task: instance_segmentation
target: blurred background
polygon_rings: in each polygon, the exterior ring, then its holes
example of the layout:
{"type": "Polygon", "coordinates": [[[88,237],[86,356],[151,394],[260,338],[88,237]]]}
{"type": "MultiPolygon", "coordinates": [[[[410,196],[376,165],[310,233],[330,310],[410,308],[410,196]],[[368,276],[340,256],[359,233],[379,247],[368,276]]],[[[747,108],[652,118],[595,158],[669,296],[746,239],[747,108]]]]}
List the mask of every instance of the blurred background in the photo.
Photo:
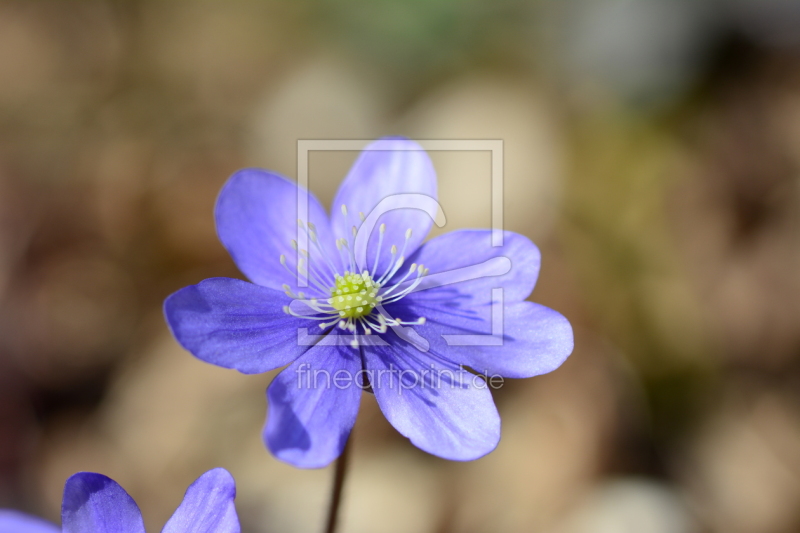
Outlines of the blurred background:
{"type": "MultiPolygon", "coordinates": [[[[192,480],[209,467],[224,466],[238,483],[237,504],[245,533],[306,533],[321,529],[332,470],[300,471],[274,460],[260,443],[269,375],[246,376],[201,363],[177,346],[160,315],[162,299],[176,289],[212,276],[242,277],[215,237],[212,213],[216,194],[232,171],[261,165],[295,178],[297,139],[367,139],[394,133],[421,139],[503,139],[505,151],[505,226],[532,238],[543,251],[543,269],[532,298],[565,314],[575,326],[576,348],[568,362],[550,375],[509,382],[494,395],[504,422],[499,449],[473,463],[450,463],[420,452],[388,426],[371,396],[365,394],[354,435],[352,470],[346,486],[342,531],[352,533],[797,533],[800,523],[800,3],[792,0],[402,0],[158,2],[128,1],[0,2],[0,504],[58,520],[63,482],[77,470],[101,471],[119,481],[141,505],[150,531],[159,531],[192,480]]],[[[433,153],[448,230],[489,225],[489,153],[433,153]]],[[[357,153],[314,152],[310,164],[311,189],[327,204],[357,153]]]]}

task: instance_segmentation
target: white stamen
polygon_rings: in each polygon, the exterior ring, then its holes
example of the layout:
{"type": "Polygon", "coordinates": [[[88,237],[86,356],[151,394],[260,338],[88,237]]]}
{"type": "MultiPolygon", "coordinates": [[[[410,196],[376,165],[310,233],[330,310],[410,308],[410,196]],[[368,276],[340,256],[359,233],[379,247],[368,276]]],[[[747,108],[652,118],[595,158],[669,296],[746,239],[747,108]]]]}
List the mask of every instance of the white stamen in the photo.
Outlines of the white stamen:
{"type": "MultiPolygon", "coordinates": [[[[393,296],[384,303],[392,303],[401,299],[414,290],[421,282],[424,276],[427,275],[428,269],[423,268],[423,265],[419,265],[417,270],[418,274],[414,281],[407,287],[397,294],[393,296]]],[[[404,277],[403,279],[383,294],[384,297],[396,289],[405,279],[404,277]]]]}
{"type": "MultiPolygon", "coordinates": [[[[357,226],[350,224],[347,206],[342,204],[342,212],[351,228],[352,241],[348,238],[337,239],[335,243],[343,264],[348,266],[343,275],[337,274],[335,265],[320,242],[316,228],[311,222],[298,221],[298,226],[305,231],[319,254],[312,257],[311,249],[301,249],[296,240],[291,240],[291,246],[297,253],[296,273],[306,275],[314,287],[330,297],[312,295],[308,300],[303,291],[295,295],[287,283],[282,288],[290,298],[303,301],[311,314],[300,314],[289,306],[284,306],[282,311],[292,316],[320,321],[319,325],[322,330],[338,324],[339,328],[353,333],[353,339],[350,344],[357,349],[360,345],[358,338],[358,324],[364,335],[386,332],[388,328],[404,325],[420,325],[426,322],[424,316],[411,321],[386,315],[379,305],[398,301],[416,288],[428,271],[423,265],[414,263],[401,278],[389,287],[384,287],[385,282],[395,277],[405,260],[405,252],[413,232],[411,228],[405,230],[403,246],[400,250],[396,244],[390,247],[391,257],[381,277],[373,276],[366,265],[358,265],[355,256],[355,238],[358,232],[357,226]],[[406,281],[416,274],[412,282],[406,281]]],[[[381,224],[379,228],[379,237],[372,272],[376,273],[380,262],[383,240],[387,225],[381,224]]],[[[285,255],[280,255],[280,263],[290,275],[295,276],[285,255]]],[[[358,212],[361,223],[365,221],[364,213],[358,212]]]]}
{"type": "Polygon", "coordinates": [[[384,283],[384,282],[392,279],[392,278],[404,263],[405,258],[402,255],[396,262],[394,267],[385,277],[380,280],[380,283],[384,283]]]}
{"type": "Polygon", "coordinates": [[[379,239],[372,271],[377,273],[378,263],[379,259],[384,235],[386,226],[385,227],[385,223],[381,223],[379,230],[379,239]]]}
{"type": "Polygon", "coordinates": [[[387,267],[382,276],[378,279],[378,283],[383,283],[387,279],[387,275],[391,269],[394,264],[396,255],[397,253],[397,249],[396,245],[392,245],[390,250],[391,252],[391,258],[387,267]]]}
{"type": "MultiPolygon", "coordinates": [[[[409,240],[412,234],[411,228],[406,230],[404,243],[402,249],[400,253],[401,261],[404,257],[406,248],[409,240]]],[[[400,266],[396,264],[394,269],[390,273],[386,273],[379,279],[379,283],[383,284],[386,281],[391,279],[396,272],[399,267],[400,266]]],[[[394,244],[392,247],[392,261],[394,261],[395,254],[397,249],[394,244]]],[[[391,262],[390,265],[391,268],[391,262]]]]}
{"type": "MultiPolygon", "coordinates": [[[[405,275],[394,285],[382,294],[382,297],[385,298],[401,285],[409,276],[417,270],[417,263],[412,263],[411,267],[405,275]]],[[[422,271],[420,267],[420,275],[422,271]]]]}

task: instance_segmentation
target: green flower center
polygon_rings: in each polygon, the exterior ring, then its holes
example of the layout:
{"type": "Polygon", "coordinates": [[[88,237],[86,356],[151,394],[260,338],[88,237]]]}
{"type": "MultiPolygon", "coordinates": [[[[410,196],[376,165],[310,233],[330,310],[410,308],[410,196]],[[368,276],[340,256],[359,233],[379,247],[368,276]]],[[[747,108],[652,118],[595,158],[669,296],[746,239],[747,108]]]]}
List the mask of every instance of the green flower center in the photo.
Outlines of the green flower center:
{"type": "MultiPolygon", "coordinates": [[[[382,223],[379,228],[379,236],[373,264],[373,274],[365,268],[359,273],[355,272],[360,266],[354,253],[358,227],[351,226],[352,238],[340,238],[336,240],[336,248],[342,265],[349,265],[343,276],[336,273],[335,262],[327,256],[325,247],[320,245],[315,226],[311,223],[298,220],[299,227],[307,233],[309,240],[319,253],[316,266],[311,264],[312,256],[308,250],[300,248],[295,240],[291,241],[292,248],[298,253],[296,266],[290,267],[285,254],[279,257],[281,265],[293,276],[304,277],[319,290],[325,291],[329,286],[330,297],[323,302],[314,297],[307,298],[303,292],[294,293],[288,284],[282,285],[286,295],[294,300],[302,301],[303,305],[298,306],[299,312],[288,305],[283,306],[283,311],[290,316],[319,321],[320,330],[328,330],[335,326],[353,335],[350,347],[359,348],[360,329],[365,337],[375,332],[383,335],[390,328],[425,324],[425,317],[409,320],[390,316],[383,307],[400,300],[417,288],[428,271],[423,265],[412,263],[405,275],[396,276],[405,261],[405,251],[412,233],[411,229],[406,229],[404,242],[398,254],[398,245],[392,244],[390,248],[391,256],[387,262],[384,256],[382,275],[377,273],[386,226],[382,223]],[[331,275],[335,286],[330,287],[331,275]]],[[[342,213],[348,226],[352,222],[346,206],[342,205],[342,213]]],[[[364,214],[359,213],[360,221],[365,222],[364,214]]]]}
{"type": "Polygon", "coordinates": [[[362,274],[345,272],[344,276],[336,276],[335,287],[331,287],[331,297],[328,302],[338,313],[341,318],[358,318],[369,314],[382,299],[378,295],[380,285],[373,280],[369,272],[365,270],[362,274]]]}

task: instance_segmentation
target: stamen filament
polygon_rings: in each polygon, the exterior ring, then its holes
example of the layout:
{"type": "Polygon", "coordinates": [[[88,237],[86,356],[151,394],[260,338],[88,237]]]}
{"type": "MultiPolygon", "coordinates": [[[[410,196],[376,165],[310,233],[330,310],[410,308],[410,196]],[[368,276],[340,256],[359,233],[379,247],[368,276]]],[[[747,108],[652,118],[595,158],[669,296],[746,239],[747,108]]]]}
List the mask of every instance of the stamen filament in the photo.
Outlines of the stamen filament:
{"type": "Polygon", "coordinates": [[[356,271],[356,262],[354,252],[351,248],[349,243],[350,242],[343,238],[339,240],[342,244],[342,247],[347,250],[349,257],[348,256],[350,269],[351,273],[356,271]]]}
{"type": "MultiPolygon", "coordinates": [[[[404,257],[408,242],[412,234],[412,229],[410,228],[406,230],[405,235],[404,243],[400,253],[401,262],[404,257]]],[[[396,272],[398,268],[399,270],[399,265],[395,265],[395,267],[389,275],[383,274],[385,275],[380,278],[379,282],[382,283],[390,279],[396,272]]],[[[392,249],[393,253],[392,256],[392,260],[394,260],[394,253],[396,250],[396,246],[393,245],[392,249]]]]}
{"type": "Polygon", "coordinates": [[[317,249],[329,268],[329,271],[324,273],[335,279],[336,269],[334,264],[324,248],[322,246],[319,241],[314,223],[308,222],[307,227],[303,224],[302,220],[298,220],[298,223],[303,230],[307,233],[311,241],[317,249]]]}
{"type": "Polygon", "coordinates": [[[308,250],[300,250],[301,256],[305,258],[307,263],[309,267],[308,271],[310,275],[316,283],[317,287],[321,289],[324,293],[326,291],[326,287],[330,284],[324,278],[324,272],[319,272],[319,267],[315,262],[313,265],[308,250]]]}
{"type": "Polygon", "coordinates": [[[349,253],[343,254],[342,252],[346,245],[346,241],[343,237],[342,239],[337,239],[336,242],[337,250],[339,251],[340,259],[342,260],[342,264],[345,265],[351,269],[353,268],[349,255],[349,253]]]}
{"type": "Polygon", "coordinates": [[[402,254],[395,264],[393,269],[383,278],[378,282],[382,284],[386,281],[391,280],[392,278],[402,265],[405,259],[402,254]]]}
{"type": "Polygon", "coordinates": [[[301,251],[301,256],[298,262],[297,268],[298,272],[305,275],[318,289],[324,293],[327,289],[317,281],[315,276],[310,273],[309,272],[305,265],[305,256],[303,256],[301,251]]]}
{"type": "MultiPolygon", "coordinates": [[[[385,298],[401,285],[409,276],[417,270],[417,263],[412,263],[411,267],[405,275],[394,285],[388,289],[388,290],[381,294],[382,298],[385,298]]],[[[422,269],[420,267],[420,274],[422,269]]]]}
{"type": "Polygon", "coordinates": [[[280,262],[281,264],[293,278],[293,279],[297,279],[295,277],[295,273],[288,267],[287,262],[285,255],[281,254],[283,255],[280,255],[280,262]]]}
{"type": "Polygon", "coordinates": [[[394,264],[396,255],[397,253],[397,249],[396,245],[392,245],[391,250],[390,248],[391,254],[391,258],[388,264],[386,269],[383,274],[378,281],[379,283],[383,283],[384,279],[386,278],[388,273],[394,264]]]}
{"type": "MultiPolygon", "coordinates": [[[[391,303],[397,301],[401,299],[414,290],[421,282],[424,276],[427,275],[428,270],[423,268],[421,265],[418,269],[418,273],[417,277],[409,286],[404,289],[399,293],[393,296],[388,300],[383,301],[384,304],[391,303]]],[[[384,296],[393,290],[400,285],[401,282],[395,285],[386,293],[384,293],[384,296]]]]}
{"type": "Polygon", "coordinates": [[[287,305],[283,307],[284,314],[285,313],[295,317],[300,318],[312,320],[325,320],[330,319],[331,315],[326,316],[322,316],[304,315],[296,312],[287,305]]]}
{"type": "Polygon", "coordinates": [[[379,239],[375,259],[372,271],[377,273],[378,264],[384,235],[386,226],[385,223],[381,223],[379,230],[379,239]]]}

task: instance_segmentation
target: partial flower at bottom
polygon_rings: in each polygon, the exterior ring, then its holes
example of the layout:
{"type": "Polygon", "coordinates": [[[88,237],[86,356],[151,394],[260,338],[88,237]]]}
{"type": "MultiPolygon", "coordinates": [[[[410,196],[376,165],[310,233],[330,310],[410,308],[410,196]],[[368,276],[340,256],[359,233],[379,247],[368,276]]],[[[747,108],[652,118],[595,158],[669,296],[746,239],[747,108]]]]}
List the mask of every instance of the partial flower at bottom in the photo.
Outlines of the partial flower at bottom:
{"type": "MultiPolygon", "coordinates": [[[[70,477],[65,485],[62,503],[62,524],[60,528],[44,520],[11,510],[0,510],[0,533],[145,533],[144,525],[140,511],[136,503],[119,484],[105,476],[97,473],[81,472],[70,477]]],[[[226,470],[218,468],[206,472],[188,488],[181,504],[163,528],[161,533],[240,533],[240,527],[234,504],[235,492],[235,482],[226,470]]]]}

